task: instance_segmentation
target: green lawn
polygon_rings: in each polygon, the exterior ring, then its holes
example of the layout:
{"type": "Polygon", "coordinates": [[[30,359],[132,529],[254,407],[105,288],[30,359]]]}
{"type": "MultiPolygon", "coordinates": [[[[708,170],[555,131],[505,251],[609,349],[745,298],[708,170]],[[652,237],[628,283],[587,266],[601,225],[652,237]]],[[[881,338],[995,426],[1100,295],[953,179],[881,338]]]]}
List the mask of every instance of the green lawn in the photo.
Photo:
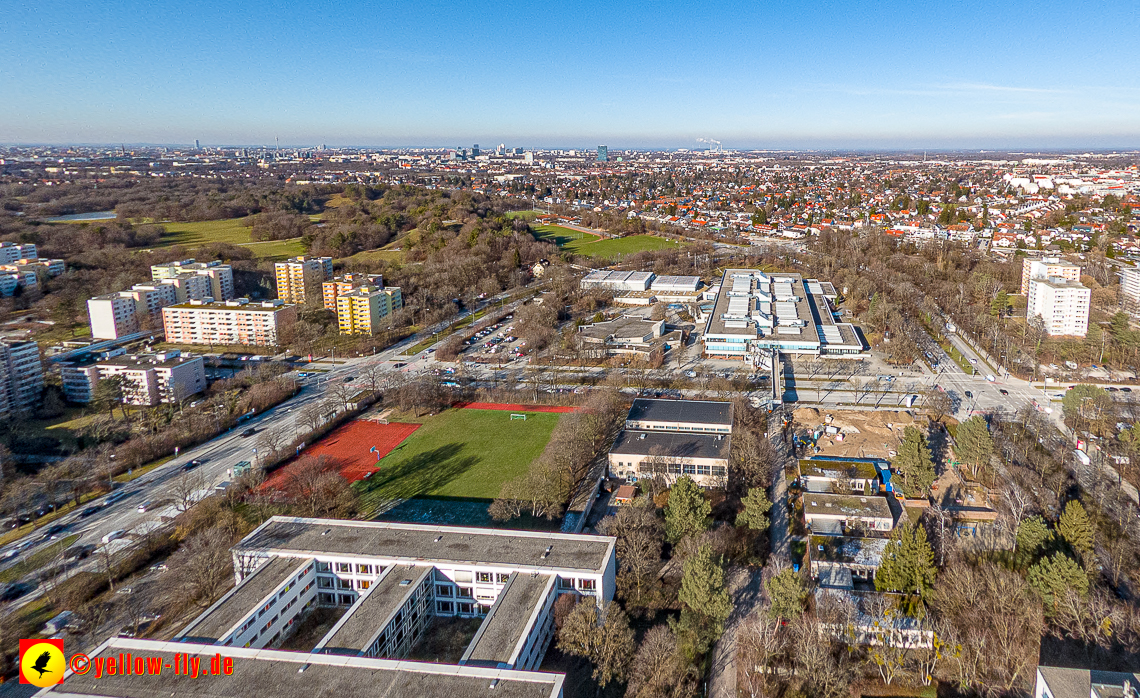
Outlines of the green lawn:
{"type": "Polygon", "coordinates": [[[554,243],[566,251],[593,257],[611,257],[617,254],[630,254],[643,251],[666,249],[679,246],[676,242],[649,235],[637,235],[620,238],[603,239],[596,235],[553,225],[535,226],[534,231],[539,239],[554,243]]]}
{"type": "Polygon", "coordinates": [[[162,246],[182,245],[188,247],[196,247],[218,242],[225,242],[233,244],[249,243],[251,227],[242,225],[243,218],[228,219],[194,222],[164,222],[160,224],[166,229],[161,242],[162,246]]]}
{"type": "Polygon", "coordinates": [[[533,228],[537,238],[557,245],[572,252],[579,252],[578,248],[586,244],[594,243],[601,240],[600,236],[555,225],[541,225],[533,228]]]}
{"type": "Polygon", "coordinates": [[[510,420],[511,412],[486,410],[450,409],[434,417],[427,417],[420,428],[380,462],[380,473],[352,485],[359,492],[361,508],[366,512],[393,498],[405,499],[421,495],[430,496],[493,499],[498,495],[504,482],[524,473],[531,462],[542,452],[560,416],[548,413],[527,413],[527,420],[510,420]]]}
{"type": "Polygon", "coordinates": [[[249,248],[257,258],[283,259],[305,253],[299,238],[285,240],[251,241],[250,236],[251,227],[242,225],[243,218],[228,219],[196,222],[164,222],[160,224],[166,229],[159,247],[181,245],[192,249],[218,242],[224,242],[249,248]]]}
{"type": "Polygon", "coordinates": [[[644,251],[659,250],[678,247],[680,243],[649,235],[636,235],[627,237],[606,239],[596,242],[581,245],[573,252],[593,257],[611,257],[617,254],[631,254],[644,251]]]}

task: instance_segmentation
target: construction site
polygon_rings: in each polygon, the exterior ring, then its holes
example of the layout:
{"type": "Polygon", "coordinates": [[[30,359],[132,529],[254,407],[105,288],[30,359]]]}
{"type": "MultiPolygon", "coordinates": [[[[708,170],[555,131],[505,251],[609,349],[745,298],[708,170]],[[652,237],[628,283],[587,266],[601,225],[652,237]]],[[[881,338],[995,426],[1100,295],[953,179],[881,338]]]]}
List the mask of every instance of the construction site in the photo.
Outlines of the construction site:
{"type": "Polygon", "coordinates": [[[925,416],[902,410],[859,411],[849,410],[822,410],[814,408],[800,408],[793,411],[797,444],[806,456],[828,456],[850,458],[878,458],[890,460],[895,457],[906,427],[913,426],[926,434],[928,421],[925,416]]]}

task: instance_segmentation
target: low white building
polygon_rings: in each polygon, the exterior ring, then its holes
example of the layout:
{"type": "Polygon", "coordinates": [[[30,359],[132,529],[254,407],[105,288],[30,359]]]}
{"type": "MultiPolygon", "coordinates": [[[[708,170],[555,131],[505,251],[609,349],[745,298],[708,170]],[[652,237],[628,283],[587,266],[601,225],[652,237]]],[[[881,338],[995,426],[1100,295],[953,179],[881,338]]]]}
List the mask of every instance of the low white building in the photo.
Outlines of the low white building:
{"type": "Polygon", "coordinates": [[[886,497],[879,495],[838,494],[834,493],[806,492],[803,495],[805,523],[813,533],[822,533],[830,535],[846,535],[848,531],[861,531],[890,532],[894,525],[894,516],[886,497]]]}
{"type": "Polygon", "coordinates": [[[602,289],[614,291],[647,291],[655,278],[655,274],[647,272],[594,270],[586,275],[580,282],[580,288],[584,290],[591,289],[602,289]]]}

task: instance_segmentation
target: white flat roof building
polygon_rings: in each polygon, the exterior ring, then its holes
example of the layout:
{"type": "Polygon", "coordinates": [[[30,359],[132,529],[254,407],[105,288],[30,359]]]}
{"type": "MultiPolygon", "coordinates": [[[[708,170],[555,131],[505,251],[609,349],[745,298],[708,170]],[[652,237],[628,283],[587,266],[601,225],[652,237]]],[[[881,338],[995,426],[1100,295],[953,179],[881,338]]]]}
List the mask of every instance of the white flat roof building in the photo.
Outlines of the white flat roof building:
{"type": "MultiPolygon", "coordinates": [[[[197,679],[194,690],[230,695],[271,694],[401,695],[453,697],[494,689],[494,695],[512,698],[561,697],[563,676],[537,672],[554,632],[553,605],[563,593],[591,597],[600,604],[613,599],[616,572],[615,537],[326,519],[272,517],[232,549],[237,585],[190,623],[170,643],[112,638],[91,654],[114,654],[125,649],[157,656],[171,652],[235,657],[229,683],[207,686],[197,679]],[[429,631],[435,617],[482,617],[481,625],[456,665],[400,661],[429,631]],[[307,610],[330,608],[341,615],[309,650],[275,650],[305,619],[307,610]],[[313,685],[304,684],[313,675],[320,679],[313,685]]],[[[92,687],[100,696],[134,696],[131,683],[101,682],[92,687]]],[[[68,676],[68,695],[89,692],[79,676],[68,676]]],[[[180,685],[174,680],[158,688],[150,681],[147,690],[176,693],[180,685]]],[[[161,681],[176,674],[164,670],[161,681]]]]}
{"type": "Polygon", "coordinates": [[[651,272],[614,271],[596,270],[586,275],[579,283],[582,290],[595,288],[616,291],[645,291],[649,289],[651,283],[657,277],[651,272]]]}
{"type": "Polygon", "coordinates": [[[702,337],[706,357],[733,358],[758,363],[760,352],[773,351],[796,354],[839,356],[860,355],[865,348],[853,325],[839,322],[828,298],[836,297],[831,284],[813,279],[804,279],[798,274],[770,274],[754,269],[726,269],[712,311],[708,316],[702,337]]]}

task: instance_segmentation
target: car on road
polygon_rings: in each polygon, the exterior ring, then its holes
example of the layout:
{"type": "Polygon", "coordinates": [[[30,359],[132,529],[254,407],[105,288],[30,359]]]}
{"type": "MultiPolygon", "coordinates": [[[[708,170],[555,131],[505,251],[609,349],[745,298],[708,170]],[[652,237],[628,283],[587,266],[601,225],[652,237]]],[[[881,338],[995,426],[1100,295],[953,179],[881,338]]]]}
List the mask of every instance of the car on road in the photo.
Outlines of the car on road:
{"type": "Polygon", "coordinates": [[[188,471],[196,468],[202,465],[203,461],[199,459],[194,459],[183,465],[181,469],[184,471],[188,471]]]}
{"type": "Polygon", "coordinates": [[[977,364],[977,360],[973,358],[970,358],[969,361],[972,364],[977,364]]]}
{"type": "Polygon", "coordinates": [[[46,529],[44,537],[47,539],[55,539],[59,537],[59,534],[68,528],[68,524],[56,524],[46,529]]]}
{"type": "Polygon", "coordinates": [[[122,538],[126,535],[126,531],[122,530],[115,530],[110,532],[102,537],[101,541],[104,545],[111,542],[122,538]]]}
{"type": "Polygon", "coordinates": [[[240,437],[245,438],[255,435],[257,432],[256,428],[251,427],[241,432],[240,437]]]}
{"type": "Polygon", "coordinates": [[[21,583],[17,582],[6,585],[0,593],[0,601],[8,602],[16,600],[32,590],[33,587],[27,583],[21,583]]]}
{"type": "Polygon", "coordinates": [[[91,516],[99,512],[102,507],[98,506],[93,506],[83,509],[80,513],[80,518],[86,518],[91,516]]]}
{"type": "Polygon", "coordinates": [[[973,398],[972,392],[968,390],[967,390],[965,391],[964,392],[964,396],[968,398],[973,398]]]}
{"type": "Polygon", "coordinates": [[[143,503],[139,505],[137,509],[139,513],[145,513],[153,508],[154,504],[149,501],[143,503]]]}
{"type": "Polygon", "coordinates": [[[1129,387],[1123,387],[1119,389],[1123,392],[1128,392],[1128,393],[1132,392],[1132,389],[1129,387]]]}
{"type": "Polygon", "coordinates": [[[1009,394],[1008,390],[1004,389],[999,389],[999,392],[1003,395],[1009,395],[1009,394]]]}
{"type": "Polygon", "coordinates": [[[16,546],[0,554],[0,561],[5,561],[9,560],[18,556],[20,551],[16,546]]]}
{"type": "Polygon", "coordinates": [[[344,378],[343,382],[347,383],[353,381],[355,378],[355,376],[348,376],[344,378]]]}

